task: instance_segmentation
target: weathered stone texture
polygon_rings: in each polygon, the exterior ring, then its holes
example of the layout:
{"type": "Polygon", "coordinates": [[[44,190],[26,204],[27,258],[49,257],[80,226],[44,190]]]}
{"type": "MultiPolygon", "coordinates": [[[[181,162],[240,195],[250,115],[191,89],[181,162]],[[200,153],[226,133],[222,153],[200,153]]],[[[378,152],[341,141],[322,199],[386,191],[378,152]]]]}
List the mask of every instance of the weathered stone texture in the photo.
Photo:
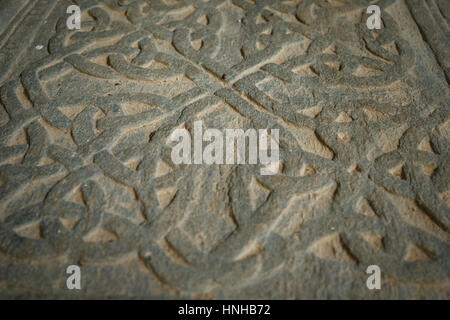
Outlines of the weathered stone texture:
{"type": "Polygon", "coordinates": [[[368,0],[232,0],[188,1],[74,0],[82,9],[81,31],[66,29],[67,7],[73,2],[51,0],[23,1],[0,4],[0,245],[0,298],[259,298],[450,298],[450,253],[449,249],[450,163],[449,25],[450,4],[448,0],[381,0],[383,29],[371,31],[366,27],[368,0]],[[208,128],[280,129],[280,172],[271,176],[260,175],[260,165],[173,165],[169,137],[176,127],[191,129],[198,119],[208,128]],[[66,266],[73,264],[82,266],[82,291],[66,289],[66,266]],[[378,264],[382,272],[382,290],[367,290],[365,268],[378,264]]]}

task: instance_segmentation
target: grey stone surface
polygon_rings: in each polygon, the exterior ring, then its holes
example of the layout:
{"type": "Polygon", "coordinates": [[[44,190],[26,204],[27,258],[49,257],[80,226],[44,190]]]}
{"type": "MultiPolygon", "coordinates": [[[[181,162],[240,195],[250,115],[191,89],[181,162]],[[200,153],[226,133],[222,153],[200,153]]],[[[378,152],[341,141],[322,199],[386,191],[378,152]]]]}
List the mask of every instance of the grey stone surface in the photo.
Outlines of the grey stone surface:
{"type": "Polygon", "coordinates": [[[383,28],[372,32],[366,26],[368,0],[217,0],[203,1],[41,0],[0,4],[0,258],[0,298],[296,298],[450,298],[449,208],[450,204],[449,156],[450,130],[449,103],[449,2],[445,0],[381,0],[383,28]],[[176,165],[171,162],[169,136],[178,126],[192,130],[195,120],[202,120],[205,127],[222,129],[231,128],[280,129],[280,169],[276,175],[260,176],[260,165],[176,165]],[[68,30],[66,8],[76,2],[82,9],[82,30],[68,30]],[[75,263],[82,268],[82,290],[68,290],[66,268],[75,263]],[[382,290],[368,290],[366,267],[378,264],[382,273],[382,290]]]}

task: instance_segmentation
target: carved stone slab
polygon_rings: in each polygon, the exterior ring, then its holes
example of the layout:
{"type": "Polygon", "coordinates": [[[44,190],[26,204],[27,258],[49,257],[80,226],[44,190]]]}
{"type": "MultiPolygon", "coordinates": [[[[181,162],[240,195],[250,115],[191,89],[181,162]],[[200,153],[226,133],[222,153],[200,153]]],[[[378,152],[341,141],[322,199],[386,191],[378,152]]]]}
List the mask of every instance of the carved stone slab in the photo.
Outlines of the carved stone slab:
{"type": "Polygon", "coordinates": [[[382,29],[367,29],[369,0],[232,0],[188,1],[74,0],[81,10],[81,30],[69,30],[67,26],[69,0],[1,1],[0,5],[0,298],[262,298],[295,299],[306,298],[450,298],[450,185],[449,2],[445,0],[380,0],[382,29]],[[170,136],[176,127],[193,131],[193,122],[201,120],[205,129],[279,129],[280,162],[276,175],[260,175],[260,165],[176,165],[172,162],[170,136]],[[68,265],[81,266],[81,290],[69,290],[66,285],[68,265]],[[369,265],[380,266],[381,290],[369,290],[366,284],[369,265]]]}

